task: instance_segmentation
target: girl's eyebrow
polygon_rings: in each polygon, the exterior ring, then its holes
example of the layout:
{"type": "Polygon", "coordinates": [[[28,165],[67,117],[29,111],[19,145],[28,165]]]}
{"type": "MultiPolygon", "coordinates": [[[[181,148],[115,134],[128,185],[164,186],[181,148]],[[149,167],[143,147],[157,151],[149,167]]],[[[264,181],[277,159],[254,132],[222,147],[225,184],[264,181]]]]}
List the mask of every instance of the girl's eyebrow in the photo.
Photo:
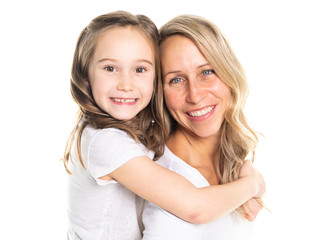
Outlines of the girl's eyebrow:
{"type": "MultiPolygon", "coordinates": [[[[111,58],[103,58],[99,60],[98,63],[106,61],[116,62],[120,61],[119,60],[111,58]]],[[[146,59],[136,59],[135,62],[144,62],[152,66],[153,66],[153,63],[150,61],[146,59]]]]}
{"type": "Polygon", "coordinates": [[[101,59],[97,62],[101,62],[108,61],[117,62],[118,60],[117,59],[107,58],[103,58],[101,59]]]}
{"type": "Polygon", "coordinates": [[[150,61],[146,59],[138,59],[135,61],[139,62],[143,62],[147,63],[152,66],[153,66],[153,63],[150,61]]]}

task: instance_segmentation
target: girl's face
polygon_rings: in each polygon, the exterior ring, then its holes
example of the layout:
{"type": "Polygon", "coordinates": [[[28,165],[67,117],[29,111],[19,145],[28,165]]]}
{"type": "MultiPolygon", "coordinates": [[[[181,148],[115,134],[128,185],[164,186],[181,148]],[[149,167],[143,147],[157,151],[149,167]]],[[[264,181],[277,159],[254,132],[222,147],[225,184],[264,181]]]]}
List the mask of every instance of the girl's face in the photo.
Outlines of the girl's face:
{"type": "Polygon", "coordinates": [[[133,118],[143,109],[147,106],[151,98],[153,91],[153,86],[155,75],[155,67],[153,49],[151,44],[145,36],[135,28],[129,27],[115,27],[102,33],[97,42],[94,54],[89,65],[89,79],[92,93],[97,105],[105,112],[117,119],[122,120],[128,120],[133,118]]]}
{"type": "Polygon", "coordinates": [[[189,132],[201,137],[219,136],[219,131],[224,118],[224,114],[230,102],[231,97],[229,89],[215,73],[209,63],[200,52],[194,43],[190,39],[178,35],[174,35],[163,41],[160,48],[163,77],[165,101],[170,113],[182,128],[189,132]]]}

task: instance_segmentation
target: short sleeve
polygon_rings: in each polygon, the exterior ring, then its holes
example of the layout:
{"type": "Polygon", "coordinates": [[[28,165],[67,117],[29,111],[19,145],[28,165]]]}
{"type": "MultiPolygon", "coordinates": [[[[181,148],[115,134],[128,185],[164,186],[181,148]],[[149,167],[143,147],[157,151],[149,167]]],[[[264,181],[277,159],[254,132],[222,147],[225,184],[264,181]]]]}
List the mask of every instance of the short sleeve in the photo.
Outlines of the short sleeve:
{"type": "Polygon", "coordinates": [[[193,224],[183,220],[179,218],[167,211],[159,207],[152,203],[146,201],[144,207],[142,218],[144,226],[143,236],[142,240],[165,240],[163,239],[172,240],[182,239],[189,240],[203,239],[203,232],[206,224],[193,224]]]}
{"type": "Polygon", "coordinates": [[[152,159],[154,157],[154,153],[146,149],[144,145],[138,143],[126,133],[118,129],[112,128],[98,130],[93,136],[90,143],[88,149],[88,170],[93,177],[101,186],[104,182],[97,178],[107,175],[112,172],[135,157],[142,156],[146,156],[152,159]]]}

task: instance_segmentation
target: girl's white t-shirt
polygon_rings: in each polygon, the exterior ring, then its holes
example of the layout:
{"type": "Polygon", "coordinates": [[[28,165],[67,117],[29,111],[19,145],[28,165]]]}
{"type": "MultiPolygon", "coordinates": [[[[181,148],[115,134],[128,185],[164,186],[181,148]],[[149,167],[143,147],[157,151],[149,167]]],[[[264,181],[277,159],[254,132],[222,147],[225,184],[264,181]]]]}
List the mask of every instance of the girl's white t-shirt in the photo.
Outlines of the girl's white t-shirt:
{"type": "Polygon", "coordinates": [[[105,181],[97,178],[107,175],[127,162],[137,156],[147,156],[152,159],[154,157],[154,153],[146,149],[143,145],[138,143],[123,131],[114,128],[96,129],[90,126],[86,126],[82,135],[81,146],[81,151],[83,162],[86,168],[85,170],[76,157],[74,150],[72,152],[72,161],[68,167],[72,174],[68,178],[68,216],[69,222],[68,235],[68,239],[97,240],[109,239],[124,240],[128,239],[130,240],[141,239],[142,226],[141,217],[144,201],[115,180],[105,181]]]}
{"type": "MultiPolygon", "coordinates": [[[[193,224],[185,221],[175,216],[163,209],[145,200],[145,202],[142,219],[145,229],[143,233],[143,239],[146,240],[203,240],[248,240],[251,236],[253,223],[243,219],[233,212],[225,216],[206,224],[193,224]]],[[[160,165],[173,171],[183,176],[197,187],[200,188],[209,186],[208,182],[198,170],[189,165],[174,154],[166,147],[164,155],[156,162],[160,165]]]]}

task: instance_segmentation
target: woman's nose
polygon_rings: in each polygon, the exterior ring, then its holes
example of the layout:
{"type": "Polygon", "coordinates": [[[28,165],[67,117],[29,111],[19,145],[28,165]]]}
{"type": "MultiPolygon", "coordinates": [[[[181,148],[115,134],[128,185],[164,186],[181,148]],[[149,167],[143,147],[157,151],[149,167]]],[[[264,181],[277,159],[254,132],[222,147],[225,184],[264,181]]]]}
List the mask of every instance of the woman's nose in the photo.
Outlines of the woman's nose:
{"type": "Polygon", "coordinates": [[[187,88],[187,97],[186,97],[188,102],[191,103],[195,104],[200,102],[203,99],[204,95],[204,91],[202,87],[198,81],[190,81],[187,88]]]}

